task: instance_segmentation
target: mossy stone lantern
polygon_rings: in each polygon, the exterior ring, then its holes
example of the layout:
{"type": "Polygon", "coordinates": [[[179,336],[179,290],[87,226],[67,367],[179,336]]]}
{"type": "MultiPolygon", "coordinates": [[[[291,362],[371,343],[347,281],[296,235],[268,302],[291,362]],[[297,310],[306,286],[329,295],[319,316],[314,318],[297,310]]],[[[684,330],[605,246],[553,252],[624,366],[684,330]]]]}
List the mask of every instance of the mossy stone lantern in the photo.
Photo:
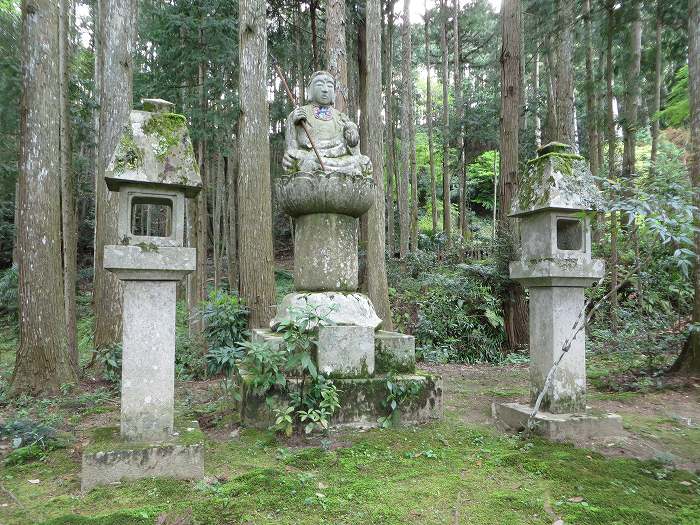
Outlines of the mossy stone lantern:
{"type": "Polygon", "coordinates": [[[104,267],[115,274],[123,283],[123,348],[121,412],[121,434],[124,439],[139,441],[156,441],[167,439],[173,432],[175,327],[176,286],[178,281],[196,268],[196,249],[184,246],[185,199],[196,196],[202,186],[184,116],[170,112],[173,104],[159,99],[144,99],[144,110],[132,112],[107,169],[105,177],[108,189],[119,193],[118,245],[105,246],[104,267]]]}
{"type": "MultiPolygon", "coordinates": [[[[566,342],[583,321],[580,316],[584,306],[584,290],[604,276],[604,262],[591,257],[591,231],[590,212],[600,208],[601,195],[583,157],[573,154],[567,144],[551,143],[539,149],[537,158],[530,161],[515,198],[510,216],[520,218],[521,258],[510,264],[510,277],[529,289],[529,312],[531,392],[532,404],[542,389],[549,370],[559,357],[566,342]]],[[[553,413],[582,413],[586,407],[585,334],[583,330],[578,332],[545,394],[541,409],[553,413]]]]}

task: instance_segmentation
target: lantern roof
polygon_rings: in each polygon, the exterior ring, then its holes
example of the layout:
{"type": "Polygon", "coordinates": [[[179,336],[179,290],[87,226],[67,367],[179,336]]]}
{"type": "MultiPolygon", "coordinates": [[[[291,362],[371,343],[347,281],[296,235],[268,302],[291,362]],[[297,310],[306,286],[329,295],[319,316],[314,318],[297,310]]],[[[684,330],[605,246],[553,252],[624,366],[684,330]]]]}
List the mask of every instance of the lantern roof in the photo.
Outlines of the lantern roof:
{"type": "Polygon", "coordinates": [[[602,208],[602,196],[589,169],[588,164],[582,156],[572,153],[570,145],[552,142],[538,149],[536,158],[528,161],[526,170],[519,184],[518,190],[513,199],[510,216],[518,217],[549,210],[580,211],[592,211],[602,208]]]}
{"type": "Polygon", "coordinates": [[[154,188],[181,189],[187,197],[194,197],[201,189],[202,183],[187,127],[186,117],[170,112],[174,104],[161,99],[143,99],[144,108],[150,110],[133,110],[108,165],[105,177],[108,188],[112,191],[117,191],[122,184],[144,184],[154,188]]]}

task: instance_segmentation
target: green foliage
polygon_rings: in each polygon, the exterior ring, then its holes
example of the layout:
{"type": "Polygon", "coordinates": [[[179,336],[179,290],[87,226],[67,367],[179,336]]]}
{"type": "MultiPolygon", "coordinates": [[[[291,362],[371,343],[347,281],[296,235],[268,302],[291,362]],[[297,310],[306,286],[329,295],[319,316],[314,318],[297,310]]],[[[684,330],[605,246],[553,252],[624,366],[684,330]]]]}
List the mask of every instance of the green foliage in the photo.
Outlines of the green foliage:
{"type": "Polygon", "coordinates": [[[48,451],[64,446],[63,441],[58,438],[54,428],[38,421],[27,419],[14,419],[0,426],[0,438],[10,441],[13,450],[4,460],[5,466],[17,465],[44,458],[48,451]]]}
{"type": "Polygon", "coordinates": [[[383,403],[389,412],[387,416],[382,416],[377,420],[381,428],[386,428],[398,425],[400,418],[400,408],[406,402],[419,396],[423,388],[423,383],[416,380],[410,380],[396,381],[396,375],[392,372],[387,375],[386,384],[387,396],[383,403]]]}
{"type": "Polygon", "coordinates": [[[395,324],[399,330],[412,334],[416,337],[417,355],[432,361],[456,361],[465,362],[498,361],[503,357],[501,348],[504,337],[501,301],[497,294],[497,279],[495,269],[492,265],[459,266],[451,261],[440,261],[436,253],[419,250],[407,257],[404,263],[389,261],[389,281],[395,324]]]}
{"type": "Polygon", "coordinates": [[[121,379],[122,353],[123,348],[121,343],[116,343],[100,350],[98,356],[98,360],[102,367],[102,375],[105,380],[114,383],[119,383],[121,379]]]}
{"type": "Polygon", "coordinates": [[[205,357],[207,362],[207,369],[210,375],[215,375],[223,373],[229,376],[233,370],[233,364],[240,356],[239,344],[244,341],[248,334],[248,311],[239,297],[235,293],[229,294],[222,290],[215,290],[209,294],[209,299],[199,306],[198,315],[204,324],[204,335],[209,351],[205,357]]]}
{"type": "Polygon", "coordinates": [[[16,266],[12,266],[4,270],[0,270],[0,314],[9,315],[13,320],[17,320],[18,310],[18,270],[16,266]]]}
{"type": "Polygon", "coordinates": [[[270,345],[262,343],[245,342],[239,345],[244,354],[239,365],[241,377],[256,395],[262,396],[274,388],[282,389],[286,387],[286,379],[283,370],[288,357],[284,349],[274,349],[270,345]]]}
{"type": "Polygon", "coordinates": [[[481,154],[471,163],[467,166],[467,178],[469,189],[469,197],[471,202],[477,204],[486,210],[493,210],[494,190],[493,186],[495,170],[498,171],[499,154],[497,150],[489,150],[481,154]]]}
{"type": "Polygon", "coordinates": [[[662,119],[671,126],[680,126],[686,124],[690,118],[688,72],[688,65],[686,64],[679,69],[675,76],[675,81],[671,89],[665,108],[658,113],[655,118],[662,119]]]}

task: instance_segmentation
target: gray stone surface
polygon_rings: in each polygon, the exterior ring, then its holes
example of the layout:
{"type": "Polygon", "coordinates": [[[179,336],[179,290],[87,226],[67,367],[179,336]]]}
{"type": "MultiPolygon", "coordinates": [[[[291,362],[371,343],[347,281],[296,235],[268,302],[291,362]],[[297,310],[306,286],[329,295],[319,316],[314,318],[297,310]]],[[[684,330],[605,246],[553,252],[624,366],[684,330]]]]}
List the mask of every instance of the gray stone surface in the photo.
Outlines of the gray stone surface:
{"type": "Polygon", "coordinates": [[[572,341],[575,322],[582,323],[579,315],[583,308],[585,299],[583,288],[560,287],[537,287],[529,289],[530,301],[529,329],[530,333],[530,368],[531,402],[533,403],[544,385],[547,374],[554,363],[559,357],[566,343],[571,340],[570,350],[560,363],[546,392],[541,405],[542,410],[557,413],[579,412],[585,410],[586,398],[585,331],[580,331],[572,341]]]}
{"type": "MultiPolygon", "coordinates": [[[[385,375],[373,378],[333,379],[339,391],[340,410],[332,417],[331,426],[336,427],[377,427],[379,417],[387,416],[389,412],[385,404],[387,393],[385,375]]],[[[400,407],[400,423],[405,424],[423,423],[443,418],[443,382],[440,376],[428,374],[405,374],[396,376],[397,382],[418,382],[422,385],[418,396],[400,407]]],[[[242,420],[246,426],[264,429],[268,428],[275,420],[264,396],[255,396],[244,384],[243,393],[244,398],[242,420]]],[[[272,398],[273,407],[288,404],[288,398],[277,395],[272,398]]],[[[291,379],[289,383],[290,388],[294,389],[299,380],[291,379]]]]}
{"type": "Polygon", "coordinates": [[[184,192],[179,190],[155,189],[152,185],[138,184],[122,184],[119,189],[119,209],[118,228],[121,233],[120,238],[121,244],[135,245],[143,243],[159,246],[184,246],[184,220],[185,198],[184,192]],[[169,222],[171,231],[169,236],[154,236],[136,235],[132,233],[131,222],[133,215],[133,205],[135,198],[144,202],[169,202],[171,218],[169,222]]]}
{"type": "Polygon", "coordinates": [[[276,184],[277,202],[288,215],[295,217],[315,213],[335,213],[358,218],[370,208],[374,196],[375,186],[372,178],[354,176],[341,173],[330,173],[316,172],[312,173],[298,172],[294,174],[282,176],[276,184]]]}
{"type": "Polygon", "coordinates": [[[186,275],[196,269],[196,248],[154,246],[146,245],[134,246],[106,245],[104,251],[104,268],[114,273],[121,280],[179,281],[186,275]]]}
{"type": "Polygon", "coordinates": [[[317,365],[320,373],[327,376],[336,377],[368,377],[374,373],[375,365],[374,342],[374,329],[370,327],[356,326],[321,326],[318,333],[317,352],[317,365]]]}
{"type": "Polygon", "coordinates": [[[378,316],[370,300],[366,295],[358,293],[317,292],[319,293],[293,293],[285,296],[277,309],[277,315],[271,322],[271,328],[275,329],[282,322],[289,319],[289,308],[299,308],[314,307],[321,314],[328,317],[331,322],[337,325],[349,325],[370,327],[376,330],[380,325],[382,321],[378,316]]]}
{"type": "Polygon", "coordinates": [[[251,341],[254,343],[265,343],[269,344],[271,348],[277,350],[283,346],[284,342],[283,337],[275,333],[268,329],[253,329],[251,332],[251,341]]]}
{"type": "Polygon", "coordinates": [[[169,437],[173,430],[175,346],[176,281],[125,281],[123,291],[123,344],[121,398],[121,434],[124,439],[137,441],[160,441],[169,437]]]}
{"type": "Polygon", "coordinates": [[[359,128],[346,114],[334,108],[335,96],[335,79],[329,72],[318,71],[311,76],[307,90],[309,104],[294,109],[287,118],[285,133],[286,150],[283,159],[283,167],[288,173],[302,172],[313,173],[319,170],[344,173],[356,176],[372,178],[372,165],[368,157],[359,152],[359,128]],[[307,132],[311,135],[315,146],[315,152],[310,139],[307,132]],[[319,160],[317,154],[322,158],[323,166],[319,160]]]}
{"type": "Polygon", "coordinates": [[[86,492],[97,486],[128,480],[137,480],[151,477],[170,478],[186,480],[200,479],[204,477],[204,462],[203,445],[199,444],[191,445],[179,445],[165,444],[143,448],[87,453],[83,454],[81,476],[81,491],[86,492]]]}
{"type": "Polygon", "coordinates": [[[401,373],[413,373],[415,370],[415,337],[395,332],[379,330],[375,334],[375,372],[379,374],[386,373],[393,371],[401,373]]]}
{"type": "Polygon", "coordinates": [[[358,220],[350,216],[330,213],[317,213],[298,217],[295,223],[294,283],[296,291],[333,291],[354,292],[358,286],[358,257],[357,250],[358,220]]]}
{"type": "MultiPolygon", "coordinates": [[[[607,437],[613,437],[623,435],[622,418],[618,415],[610,413],[599,413],[585,412],[574,414],[555,414],[544,412],[540,412],[536,415],[534,432],[554,441],[585,442],[607,437]]],[[[532,409],[530,406],[517,403],[493,403],[492,408],[493,416],[499,426],[505,426],[508,430],[520,431],[525,429],[532,409]]]]}

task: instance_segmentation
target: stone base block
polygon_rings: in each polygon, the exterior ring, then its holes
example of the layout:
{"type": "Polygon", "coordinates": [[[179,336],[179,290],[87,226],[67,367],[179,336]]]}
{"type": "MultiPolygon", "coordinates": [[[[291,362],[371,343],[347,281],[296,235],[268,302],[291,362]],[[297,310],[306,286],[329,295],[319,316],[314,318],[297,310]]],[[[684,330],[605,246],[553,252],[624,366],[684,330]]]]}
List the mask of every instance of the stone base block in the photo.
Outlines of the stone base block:
{"type": "MultiPolygon", "coordinates": [[[[341,407],[334,416],[331,423],[332,427],[370,427],[377,426],[379,417],[388,415],[389,411],[385,404],[387,395],[386,376],[357,379],[333,379],[339,391],[339,399],[341,407]]],[[[421,423],[443,418],[443,393],[442,377],[435,375],[407,374],[396,376],[396,382],[418,382],[422,385],[418,396],[400,407],[400,422],[410,424],[421,423]]],[[[242,422],[248,426],[265,429],[272,425],[274,418],[265,397],[256,396],[244,387],[242,422]]],[[[288,397],[281,395],[271,395],[272,406],[282,406],[288,404],[288,397]]],[[[294,380],[289,380],[289,387],[293,388],[294,380]]]]}
{"type": "Polygon", "coordinates": [[[266,343],[270,345],[273,349],[278,350],[284,344],[284,340],[282,336],[267,329],[253,329],[251,332],[251,341],[254,343],[266,343]]]}
{"type": "Polygon", "coordinates": [[[415,337],[395,332],[384,331],[380,330],[375,333],[375,372],[379,374],[387,373],[391,371],[410,374],[415,372],[415,337]]]}
{"type": "Polygon", "coordinates": [[[270,324],[273,329],[283,322],[289,319],[289,308],[300,309],[311,307],[337,325],[365,326],[376,330],[382,321],[377,315],[372,303],[366,295],[359,293],[321,292],[309,293],[295,292],[285,296],[277,308],[277,314],[270,324]]]}
{"type": "Polygon", "coordinates": [[[358,377],[370,377],[374,372],[375,367],[374,340],[374,331],[371,327],[353,326],[323,326],[319,328],[317,348],[317,366],[320,373],[326,376],[347,378],[358,377]]]}
{"type": "MultiPolygon", "coordinates": [[[[204,478],[204,448],[202,443],[193,443],[201,434],[198,428],[191,427],[190,431],[183,435],[173,435],[170,440],[155,444],[126,442],[117,438],[97,442],[84,451],[82,458],[81,481],[81,491],[86,492],[97,486],[111,484],[116,482],[143,479],[152,477],[188,480],[204,478]]],[[[98,429],[107,432],[109,436],[118,436],[118,428],[98,429]]]]}
{"type": "MultiPolygon", "coordinates": [[[[535,418],[535,427],[534,432],[553,441],[566,441],[581,442],[603,437],[612,437],[622,435],[622,419],[619,415],[611,413],[598,413],[588,412],[581,414],[554,414],[546,412],[539,412],[535,418]]],[[[518,403],[493,403],[492,408],[493,416],[496,421],[511,430],[520,431],[525,429],[532,409],[530,406],[518,403]]]]}

